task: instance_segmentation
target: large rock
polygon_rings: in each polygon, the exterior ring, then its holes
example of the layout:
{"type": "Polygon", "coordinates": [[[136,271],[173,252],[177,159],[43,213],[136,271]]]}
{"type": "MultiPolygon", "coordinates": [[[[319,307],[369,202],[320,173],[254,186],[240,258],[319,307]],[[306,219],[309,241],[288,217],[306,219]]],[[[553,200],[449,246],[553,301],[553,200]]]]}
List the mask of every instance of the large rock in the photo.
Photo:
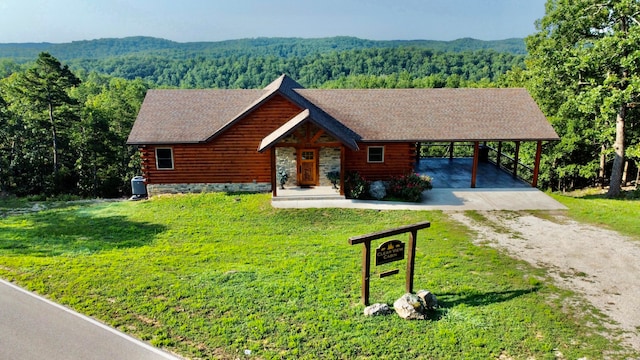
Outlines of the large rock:
{"type": "Polygon", "coordinates": [[[416,295],[409,293],[407,293],[395,301],[393,305],[396,312],[401,318],[409,320],[424,320],[425,318],[424,312],[425,308],[421,298],[416,295]]]}
{"type": "Polygon", "coordinates": [[[387,304],[383,303],[376,303],[365,308],[364,311],[364,315],[366,316],[370,316],[387,315],[392,313],[393,312],[387,304]]]}
{"type": "Polygon", "coordinates": [[[375,181],[370,184],[369,190],[369,194],[373,197],[378,200],[382,200],[386,195],[386,189],[384,183],[381,181],[375,181]]]}
{"type": "Polygon", "coordinates": [[[425,290],[419,290],[416,294],[422,301],[424,305],[427,310],[433,310],[437,308],[437,299],[435,295],[429,291],[425,290]]]}

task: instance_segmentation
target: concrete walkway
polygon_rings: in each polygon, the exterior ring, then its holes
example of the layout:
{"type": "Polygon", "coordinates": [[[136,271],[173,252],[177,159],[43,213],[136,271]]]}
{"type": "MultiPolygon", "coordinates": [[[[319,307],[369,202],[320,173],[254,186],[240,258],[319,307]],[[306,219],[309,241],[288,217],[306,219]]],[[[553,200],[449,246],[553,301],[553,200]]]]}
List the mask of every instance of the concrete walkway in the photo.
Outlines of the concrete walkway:
{"type": "Polygon", "coordinates": [[[10,283],[0,279],[0,359],[23,360],[42,359],[55,360],[72,359],[95,360],[127,359],[148,360],[179,360],[179,358],[155,348],[94,320],[24,290],[10,283]]]}
{"type": "Polygon", "coordinates": [[[272,206],[279,208],[343,208],[389,210],[510,210],[514,211],[523,210],[563,210],[567,208],[538,189],[529,187],[527,188],[489,188],[477,189],[465,188],[442,188],[429,190],[424,193],[422,203],[417,203],[336,199],[290,198],[280,198],[272,200],[272,206]]]}

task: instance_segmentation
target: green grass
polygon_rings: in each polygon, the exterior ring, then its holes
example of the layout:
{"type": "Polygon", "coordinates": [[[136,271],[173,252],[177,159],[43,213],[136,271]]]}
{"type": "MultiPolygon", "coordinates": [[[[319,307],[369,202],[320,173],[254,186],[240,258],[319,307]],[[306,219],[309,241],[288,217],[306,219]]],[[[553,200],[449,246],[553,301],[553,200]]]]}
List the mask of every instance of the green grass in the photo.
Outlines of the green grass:
{"type": "Polygon", "coordinates": [[[568,215],[577,221],[590,223],[599,226],[608,228],[629,236],[640,241],[640,199],[607,199],[603,194],[588,194],[578,193],[569,195],[549,194],[555,199],[569,208],[568,215]]]}
{"type": "MultiPolygon", "coordinates": [[[[553,359],[560,352],[566,358],[596,358],[605,352],[610,358],[638,357],[615,342],[598,334],[605,331],[601,319],[573,294],[554,287],[544,273],[488,247],[473,246],[468,230],[439,212],[350,210],[336,209],[280,210],[271,208],[268,195],[240,195],[206,194],[155,198],[149,201],[89,204],[73,204],[36,213],[9,216],[0,220],[0,276],[101,320],[139,338],[191,358],[313,359],[317,358],[368,359],[485,359],[505,356],[517,359],[553,359]],[[437,295],[441,307],[426,321],[405,321],[396,316],[365,318],[360,300],[361,245],[349,246],[349,237],[427,220],[431,221],[432,227],[418,232],[416,260],[415,290],[428,289],[437,295]]],[[[381,279],[374,275],[371,280],[371,301],[391,303],[404,293],[404,260],[373,268],[375,274],[399,267],[401,274],[381,279]]],[[[406,242],[406,236],[393,237],[406,242]]]]}

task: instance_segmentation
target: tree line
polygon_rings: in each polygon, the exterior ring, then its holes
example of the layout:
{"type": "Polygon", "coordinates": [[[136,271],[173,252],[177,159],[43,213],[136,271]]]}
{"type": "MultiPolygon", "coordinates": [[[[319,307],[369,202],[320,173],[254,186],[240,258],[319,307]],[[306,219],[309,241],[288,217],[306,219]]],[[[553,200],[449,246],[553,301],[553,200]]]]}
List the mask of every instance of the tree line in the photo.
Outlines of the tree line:
{"type": "Polygon", "coordinates": [[[608,196],[614,197],[620,194],[621,187],[628,179],[639,178],[638,165],[640,161],[640,59],[640,0],[626,0],[606,2],[590,0],[563,1],[547,0],[546,15],[537,23],[537,33],[525,39],[529,54],[527,59],[526,85],[552,123],[561,138],[561,142],[553,143],[546,151],[543,160],[545,184],[554,189],[569,190],[586,186],[609,184],[608,196]],[[631,172],[635,166],[635,175],[631,172]]]}
{"type": "Polygon", "coordinates": [[[2,152],[0,159],[0,191],[18,195],[49,195],[71,194],[89,197],[117,197],[125,195],[130,191],[127,180],[139,171],[136,150],[126,145],[127,137],[149,85],[141,80],[128,80],[91,73],[82,79],[48,53],[41,53],[35,63],[24,70],[11,73],[0,81],[0,148],[2,152]]]}
{"type": "Polygon", "coordinates": [[[498,52],[522,55],[527,54],[523,39],[519,38],[492,41],[488,41],[466,38],[449,41],[421,40],[390,40],[386,41],[370,40],[344,36],[308,39],[300,38],[254,38],[208,42],[193,42],[181,43],[158,38],[137,36],[137,37],[98,39],[56,44],[48,43],[32,43],[0,44],[0,58],[11,58],[20,61],[31,61],[41,52],[46,52],[65,62],[76,59],[103,59],[126,56],[158,56],[168,59],[181,59],[201,57],[208,58],[225,58],[231,56],[263,57],[272,56],[284,58],[296,57],[301,58],[312,55],[340,51],[374,48],[388,48],[413,47],[449,53],[456,52],[464,52],[490,49],[498,52]]]}
{"type": "MultiPolygon", "coordinates": [[[[82,59],[68,61],[68,66],[78,72],[97,72],[127,79],[143,79],[158,86],[184,88],[261,88],[283,73],[287,74],[307,87],[315,88],[324,86],[328,81],[355,76],[383,76],[406,73],[413,79],[420,79],[432,76],[438,77],[433,86],[445,87],[448,77],[454,77],[456,83],[462,80],[473,83],[494,82],[508,70],[515,66],[524,66],[524,55],[517,55],[489,50],[482,50],[470,52],[448,53],[412,47],[376,48],[332,52],[301,57],[282,57],[274,56],[254,57],[241,54],[218,58],[199,57],[182,59],[167,59],[166,57],[149,55],[117,57],[105,59],[82,59]]],[[[422,86],[418,80],[415,86],[422,86]]]]}

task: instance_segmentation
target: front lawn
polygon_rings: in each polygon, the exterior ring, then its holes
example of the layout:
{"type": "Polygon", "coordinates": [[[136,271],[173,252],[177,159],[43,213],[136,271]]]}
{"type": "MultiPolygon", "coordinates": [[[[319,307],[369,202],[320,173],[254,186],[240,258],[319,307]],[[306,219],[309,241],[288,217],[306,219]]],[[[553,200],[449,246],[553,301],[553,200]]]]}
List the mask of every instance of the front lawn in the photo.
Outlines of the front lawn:
{"type": "Polygon", "coordinates": [[[569,208],[568,214],[576,220],[591,223],[597,226],[605,227],[640,240],[640,199],[627,199],[623,198],[617,199],[608,199],[602,194],[593,194],[577,192],[565,195],[557,194],[550,194],[557,200],[569,208]]]}
{"type": "MultiPolygon", "coordinates": [[[[206,194],[154,198],[148,201],[68,205],[34,213],[7,216],[0,220],[0,276],[35,291],[151,343],[190,358],[303,358],[432,359],[561,358],[636,357],[640,355],[623,351],[618,344],[597,334],[605,331],[594,312],[571,293],[554,287],[542,272],[491,248],[472,245],[468,231],[439,212],[322,209],[294,210],[272,209],[269,195],[240,195],[206,194]],[[432,227],[418,232],[415,289],[428,289],[437,295],[441,307],[426,321],[405,321],[396,316],[365,318],[360,300],[361,246],[349,246],[349,237],[427,220],[431,221],[432,227]]],[[[376,273],[398,268],[401,274],[380,279],[374,274],[371,281],[371,301],[391,303],[403,294],[405,260],[371,268],[376,273]]]]}

